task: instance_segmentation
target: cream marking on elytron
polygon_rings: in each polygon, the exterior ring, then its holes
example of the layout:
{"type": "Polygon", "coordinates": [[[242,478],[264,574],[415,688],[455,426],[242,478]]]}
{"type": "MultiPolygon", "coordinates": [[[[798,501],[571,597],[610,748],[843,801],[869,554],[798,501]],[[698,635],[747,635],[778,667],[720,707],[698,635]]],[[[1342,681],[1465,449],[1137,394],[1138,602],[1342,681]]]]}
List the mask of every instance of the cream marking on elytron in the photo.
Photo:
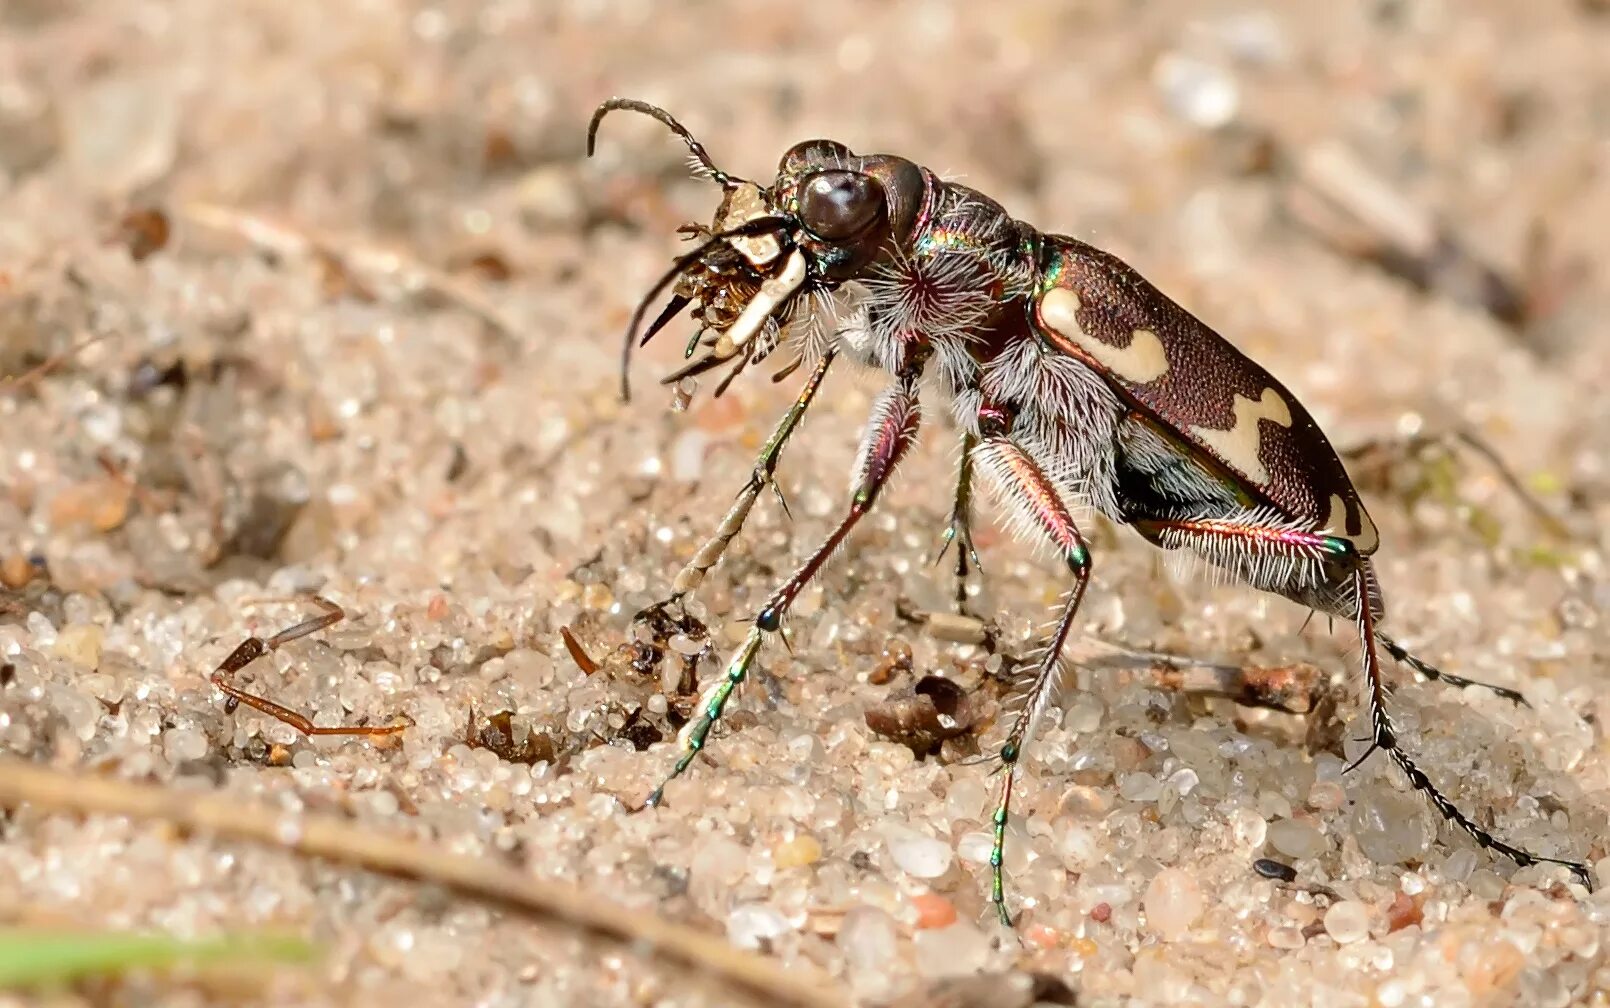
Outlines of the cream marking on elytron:
{"type": "Polygon", "coordinates": [[[1116,347],[1084,332],[1077,319],[1081,304],[1077,294],[1064,288],[1053,288],[1042,297],[1040,304],[1041,320],[1072,341],[1102,365],[1121,377],[1137,384],[1148,384],[1167,372],[1169,365],[1163,345],[1156,334],[1146,329],[1135,329],[1131,335],[1131,343],[1126,347],[1116,347]]]}
{"type": "Polygon", "coordinates": [[[1360,530],[1357,534],[1348,531],[1350,506],[1340,494],[1331,494],[1328,512],[1318,531],[1351,541],[1361,553],[1370,553],[1379,545],[1378,534],[1372,520],[1361,506],[1355,510],[1360,530]]]}
{"type": "Polygon", "coordinates": [[[1210,447],[1227,463],[1257,483],[1267,483],[1270,475],[1260,456],[1261,438],[1259,421],[1268,420],[1285,427],[1290,427],[1292,419],[1288,405],[1278,391],[1266,386],[1260,399],[1255,401],[1237,393],[1233,399],[1234,425],[1227,431],[1193,425],[1190,429],[1193,434],[1210,447]]]}

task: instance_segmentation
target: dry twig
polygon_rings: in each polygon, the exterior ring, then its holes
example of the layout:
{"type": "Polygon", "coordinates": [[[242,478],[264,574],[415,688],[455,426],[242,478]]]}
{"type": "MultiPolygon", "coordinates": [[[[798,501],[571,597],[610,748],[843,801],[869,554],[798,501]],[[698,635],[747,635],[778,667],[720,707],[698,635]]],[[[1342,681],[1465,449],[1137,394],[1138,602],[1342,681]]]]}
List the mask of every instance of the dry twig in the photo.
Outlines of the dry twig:
{"type": "Polygon", "coordinates": [[[187,832],[203,832],[229,839],[256,842],[398,878],[428,882],[512,912],[618,942],[745,990],[758,1002],[807,1008],[833,1008],[846,1002],[822,979],[798,969],[784,970],[770,960],[734,948],[718,938],[690,930],[641,909],[628,909],[591,894],[534,878],[496,862],[459,855],[409,839],[382,834],[329,816],[307,815],[288,822],[284,812],[222,796],[189,793],[87,773],[54,770],[22,760],[0,758],[0,807],[15,808],[26,803],[43,812],[118,815],[170,823],[187,832]]]}
{"type": "Polygon", "coordinates": [[[44,378],[85,349],[110,337],[111,333],[101,333],[87,337],[65,350],[53,354],[44,361],[25,372],[12,376],[0,376],[0,389],[8,391],[18,391],[31,386],[44,378]]]}

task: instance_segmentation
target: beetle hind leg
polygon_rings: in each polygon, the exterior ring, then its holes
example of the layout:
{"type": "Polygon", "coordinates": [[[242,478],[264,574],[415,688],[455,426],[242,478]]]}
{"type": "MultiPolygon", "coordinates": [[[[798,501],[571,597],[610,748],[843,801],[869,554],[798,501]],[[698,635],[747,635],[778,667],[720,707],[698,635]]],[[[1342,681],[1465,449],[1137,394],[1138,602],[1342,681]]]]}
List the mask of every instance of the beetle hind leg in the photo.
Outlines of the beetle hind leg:
{"type": "Polygon", "coordinates": [[[1417,657],[1401,645],[1377,629],[1374,636],[1377,643],[1396,661],[1405,665],[1429,681],[1438,682],[1458,688],[1475,687],[1488,690],[1520,706],[1530,706],[1522,694],[1514,689],[1445,672],[1417,657]]]}
{"type": "Polygon", "coordinates": [[[1567,868],[1575,879],[1591,890],[1594,885],[1586,863],[1538,855],[1502,841],[1476,823],[1436,787],[1411,756],[1401,748],[1387,709],[1387,693],[1377,647],[1430,678],[1461,685],[1487,685],[1441,673],[1408,653],[1376,628],[1383,609],[1379,587],[1369,559],[1358,554],[1349,541],[1316,533],[1306,533],[1286,525],[1265,526],[1231,519],[1182,520],[1172,519],[1142,519],[1133,523],[1141,533],[1164,547],[1192,546],[1216,562],[1227,557],[1247,570],[1277,572],[1280,568],[1253,565],[1236,557],[1277,556],[1289,561],[1296,557],[1305,566],[1292,569],[1306,573],[1309,562],[1320,564],[1320,582],[1293,579],[1284,585],[1272,583],[1258,585],[1353,622],[1359,633],[1370,722],[1370,747],[1346,769],[1350,773],[1378,750],[1386,752],[1416,790],[1422,793],[1442,817],[1472,837],[1481,847],[1496,851],[1522,867],[1546,862],[1567,868]]]}
{"type": "MultiPolygon", "coordinates": [[[[1359,633],[1370,708],[1372,731],[1370,747],[1349,769],[1356,767],[1378,749],[1386,752],[1416,790],[1422,793],[1442,817],[1472,837],[1481,847],[1496,851],[1521,867],[1542,863],[1559,865],[1568,869],[1574,878],[1590,891],[1594,888],[1591,872],[1584,862],[1538,855],[1500,840],[1477,824],[1437,787],[1417,764],[1400,746],[1386,710],[1383,678],[1376,646],[1381,637],[1375,626],[1376,615],[1371,605],[1355,605],[1355,620],[1359,633]]],[[[1353,571],[1353,598],[1358,599],[1375,594],[1374,577],[1369,560],[1359,557],[1353,571]]]]}

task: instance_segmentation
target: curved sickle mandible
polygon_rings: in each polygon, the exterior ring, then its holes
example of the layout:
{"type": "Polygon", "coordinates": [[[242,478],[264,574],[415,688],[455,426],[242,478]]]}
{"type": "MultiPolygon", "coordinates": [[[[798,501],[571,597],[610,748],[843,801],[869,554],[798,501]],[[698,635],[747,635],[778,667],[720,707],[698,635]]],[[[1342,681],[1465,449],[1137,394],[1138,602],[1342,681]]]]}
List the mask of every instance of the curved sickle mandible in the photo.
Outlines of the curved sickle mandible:
{"type": "MultiPolygon", "coordinates": [[[[636,337],[650,304],[690,266],[697,262],[710,250],[733,238],[754,236],[786,229],[788,221],[780,217],[767,216],[753,219],[728,230],[714,234],[694,250],[677,258],[670,267],[639,302],[632,316],[626,331],[621,360],[621,393],[623,401],[630,401],[629,370],[632,351],[637,342],[636,337]]],[[[649,336],[654,335],[662,323],[657,321],[649,336]]]]}

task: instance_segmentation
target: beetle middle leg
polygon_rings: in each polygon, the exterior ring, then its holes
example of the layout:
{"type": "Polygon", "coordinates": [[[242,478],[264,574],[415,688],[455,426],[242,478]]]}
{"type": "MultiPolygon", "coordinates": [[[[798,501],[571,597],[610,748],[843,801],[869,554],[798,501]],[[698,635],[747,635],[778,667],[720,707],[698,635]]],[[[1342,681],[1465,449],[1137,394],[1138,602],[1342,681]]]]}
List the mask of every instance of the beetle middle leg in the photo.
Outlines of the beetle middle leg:
{"type": "MultiPolygon", "coordinates": [[[[1457,826],[1484,848],[1495,850],[1521,867],[1542,863],[1556,864],[1567,868],[1576,880],[1589,890],[1593,889],[1592,876],[1586,863],[1537,855],[1500,840],[1477,824],[1438,789],[1424,772],[1399,745],[1385,706],[1385,693],[1376,645],[1379,638],[1372,606],[1359,603],[1355,616],[1361,643],[1361,649],[1370,703],[1372,731],[1371,746],[1349,769],[1357,767],[1377,749],[1386,751],[1415,789],[1423,793],[1443,818],[1457,826]]],[[[1374,587],[1374,576],[1369,560],[1355,557],[1352,592],[1355,599],[1367,598],[1374,587]]]]}
{"type": "Polygon", "coordinates": [[[669,775],[648,797],[645,806],[659,805],[666,785],[686,770],[704,746],[735,688],[745,680],[767,635],[779,632],[784,618],[802,589],[817,575],[862,517],[871,510],[879,493],[917,436],[920,418],[917,396],[918,369],[908,370],[876,401],[862,447],[848,511],[831,533],[787,581],[777,588],[756,613],[753,626],[723,675],[699,700],[697,715],[678,733],[682,752],[669,775]]]}
{"type": "Polygon", "coordinates": [[[939,563],[953,543],[958,547],[954,571],[955,583],[954,603],[957,614],[968,614],[967,595],[967,584],[970,571],[982,572],[982,568],[971,533],[973,478],[973,451],[978,442],[978,438],[969,431],[963,435],[950,519],[933,562],[939,563]]]}
{"type": "Polygon", "coordinates": [[[1021,707],[998,754],[1004,771],[996,807],[992,817],[993,830],[991,898],[1002,924],[1013,926],[1004,895],[1004,846],[1013,786],[1023,751],[1039,717],[1056,697],[1061,678],[1061,656],[1090,577],[1091,563],[1087,545],[1050,479],[1022,447],[1004,434],[985,437],[973,452],[1001,497],[1028,524],[1049,541],[1066,564],[1073,579],[1072,589],[1062,604],[1060,614],[1021,696],[1021,707]]]}
{"type": "Polygon", "coordinates": [[[761,492],[770,485],[787,514],[787,505],[775,482],[775,469],[784,446],[798,425],[815,396],[836,352],[830,347],[822,355],[795,401],[781,419],[764,445],[754,465],[749,480],[741,490],[715,531],[674,578],[671,597],[638,613],[636,619],[641,620],[657,609],[680,603],[698,588],[708,573],[720,560],[741,530],[761,492]]]}

